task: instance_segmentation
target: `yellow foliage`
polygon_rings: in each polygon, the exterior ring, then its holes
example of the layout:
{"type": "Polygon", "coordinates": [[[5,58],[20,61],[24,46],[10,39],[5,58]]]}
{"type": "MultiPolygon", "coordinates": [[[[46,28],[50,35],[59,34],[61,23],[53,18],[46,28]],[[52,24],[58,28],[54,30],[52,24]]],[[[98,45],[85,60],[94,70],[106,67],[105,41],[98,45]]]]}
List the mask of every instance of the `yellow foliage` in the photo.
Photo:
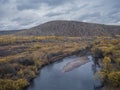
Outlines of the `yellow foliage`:
{"type": "Polygon", "coordinates": [[[120,86],[120,71],[115,71],[117,72],[114,71],[109,74],[108,75],[108,79],[109,83],[112,83],[110,84],[116,87],[117,85],[117,87],[120,86]]]}
{"type": "Polygon", "coordinates": [[[13,80],[9,79],[0,79],[0,90],[22,90],[25,86],[29,85],[28,81],[27,81],[24,79],[13,80]]]}

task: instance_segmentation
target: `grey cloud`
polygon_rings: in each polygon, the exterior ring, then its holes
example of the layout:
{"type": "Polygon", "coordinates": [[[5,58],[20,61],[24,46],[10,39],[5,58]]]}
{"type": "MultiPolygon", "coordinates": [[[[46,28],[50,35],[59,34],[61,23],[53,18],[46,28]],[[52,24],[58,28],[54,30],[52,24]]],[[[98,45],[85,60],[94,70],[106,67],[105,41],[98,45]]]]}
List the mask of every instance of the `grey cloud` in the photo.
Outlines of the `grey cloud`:
{"type": "Polygon", "coordinates": [[[62,14],[64,13],[49,13],[45,16],[52,17],[57,16],[62,14]]]}
{"type": "Polygon", "coordinates": [[[8,0],[0,0],[0,3],[3,4],[8,3],[10,1],[8,0]]]}
{"type": "Polygon", "coordinates": [[[21,1],[17,1],[18,5],[17,8],[18,10],[31,9],[38,9],[39,8],[41,3],[44,3],[49,5],[53,7],[60,5],[67,2],[67,0],[23,0],[21,1]]]}
{"type": "Polygon", "coordinates": [[[98,23],[109,24],[119,24],[120,26],[120,7],[119,5],[120,1],[118,0],[0,0],[0,30],[9,29],[16,29],[29,28],[40,24],[48,21],[61,19],[62,20],[74,20],[81,21],[98,23]]]}

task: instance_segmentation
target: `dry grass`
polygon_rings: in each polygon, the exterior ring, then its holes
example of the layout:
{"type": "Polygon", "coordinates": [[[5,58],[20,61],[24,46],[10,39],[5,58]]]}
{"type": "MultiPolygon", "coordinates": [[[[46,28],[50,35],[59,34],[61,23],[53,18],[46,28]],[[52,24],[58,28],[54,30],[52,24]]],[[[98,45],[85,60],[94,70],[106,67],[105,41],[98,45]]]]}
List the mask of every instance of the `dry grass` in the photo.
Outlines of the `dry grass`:
{"type": "MultiPolygon", "coordinates": [[[[36,36],[38,37],[33,36],[25,37],[21,37],[10,35],[6,35],[4,36],[0,36],[0,77],[1,81],[3,80],[10,80],[15,81],[21,79],[21,78],[28,82],[29,81],[37,75],[38,69],[39,69],[44,65],[62,58],[70,54],[71,53],[87,47],[87,43],[82,41],[80,37],[65,37],[47,36],[36,36]]],[[[16,88],[14,87],[9,86],[8,82],[6,81],[5,84],[7,87],[16,88]]],[[[27,83],[26,85],[28,85],[27,83]]],[[[1,88],[1,84],[0,86],[1,88]]],[[[5,88],[4,90],[6,90],[5,88]]],[[[11,90],[13,90],[12,88],[11,90]]]]}

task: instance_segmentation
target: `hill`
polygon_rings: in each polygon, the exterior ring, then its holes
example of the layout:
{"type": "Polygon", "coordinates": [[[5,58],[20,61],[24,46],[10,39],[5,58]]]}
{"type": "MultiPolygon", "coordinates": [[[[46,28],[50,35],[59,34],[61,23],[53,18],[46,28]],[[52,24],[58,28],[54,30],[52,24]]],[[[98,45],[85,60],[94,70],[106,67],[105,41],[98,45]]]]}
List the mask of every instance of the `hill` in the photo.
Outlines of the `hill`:
{"type": "Polygon", "coordinates": [[[30,36],[28,35],[39,36],[49,36],[53,35],[58,36],[79,36],[81,37],[86,36],[84,37],[91,36],[109,36],[117,34],[120,34],[120,26],[108,25],[101,24],[89,23],[82,22],[72,21],[56,20],[57,21],[52,21],[36,26],[29,29],[23,30],[15,33],[13,34],[21,35],[25,35],[30,36]]]}
{"type": "Polygon", "coordinates": [[[21,32],[18,34],[25,35],[33,35],[38,36],[40,35],[45,36],[49,35],[62,36],[102,36],[100,35],[104,36],[109,35],[120,34],[120,26],[106,25],[97,24],[89,23],[80,22],[72,21],[50,21],[52,22],[48,22],[35,27],[29,29],[21,32]]]}

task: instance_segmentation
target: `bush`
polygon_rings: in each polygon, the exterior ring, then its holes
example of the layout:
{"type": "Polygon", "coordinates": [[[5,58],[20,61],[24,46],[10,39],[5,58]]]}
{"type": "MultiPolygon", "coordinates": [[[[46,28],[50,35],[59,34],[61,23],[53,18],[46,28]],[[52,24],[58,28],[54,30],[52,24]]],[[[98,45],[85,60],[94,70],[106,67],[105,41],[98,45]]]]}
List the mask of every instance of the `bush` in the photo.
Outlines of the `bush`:
{"type": "Polygon", "coordinates": [[[112,72],[109,74],[108,75],[108,82],[112,84],[111,85],[115,86],[116,87],[120,86],[120,71],[115,71],[117,72],[112,72]]]}
{"type": "Polygon", "coordinates": [[[110,57],[105,56],[103,60],[104,69],[107,70],[109,70],[110,69],[111,61],[110,57]]]}
{"type": "Polygon", "coordinates": [[[1,64],[0,67],[0,76],[3,76],[9,74],[14,75],[18,72],[15,70],[15,67],[8,63],[3,64],[5,63],[1,64]]]}
{"type": "Polygon", "coordinates": [[[26,66],[33,65],[35,64],[34,60],[32,58],[28,57],[22,57],[24,58],[19,58],[17,61],[18,63],[26,66]]]}
{"type": "Polygon", "coordinates": [[[28,85],[29,85],[28,81],[27,81],[24,79],[13,80],[7,79],[0,79],[0,90],[23,90],[24,87],[28,85]]]}

